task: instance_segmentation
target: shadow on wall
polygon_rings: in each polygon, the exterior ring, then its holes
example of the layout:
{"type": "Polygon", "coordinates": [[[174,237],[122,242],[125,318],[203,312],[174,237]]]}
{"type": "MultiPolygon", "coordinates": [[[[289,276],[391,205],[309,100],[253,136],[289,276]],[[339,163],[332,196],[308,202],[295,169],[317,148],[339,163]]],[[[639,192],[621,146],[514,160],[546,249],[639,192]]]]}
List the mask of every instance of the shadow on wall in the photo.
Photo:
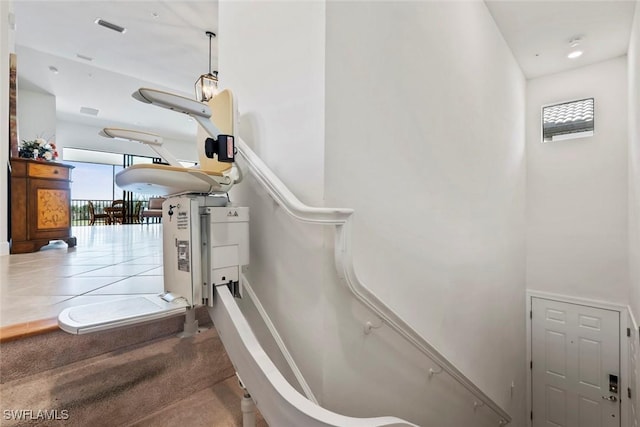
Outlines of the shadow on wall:
{"type": "Polygon", "coordinates": [[[243,139],[248,146],[260,156],[262,143],[264,139],[261,135],[265,135],[265,128],[264,121],[256,113],[247,113],[240,116],[238,121],[239,121],[238,129],[236,135],[243,139]]]}

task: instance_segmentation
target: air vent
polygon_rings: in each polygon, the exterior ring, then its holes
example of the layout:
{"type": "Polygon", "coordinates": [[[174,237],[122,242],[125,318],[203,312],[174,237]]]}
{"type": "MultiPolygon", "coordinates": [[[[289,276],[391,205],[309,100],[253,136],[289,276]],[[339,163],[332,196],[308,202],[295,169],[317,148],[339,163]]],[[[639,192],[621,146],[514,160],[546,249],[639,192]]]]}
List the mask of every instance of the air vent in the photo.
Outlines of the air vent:
{"type": "Polygon", "coordinates": [[[124,33],[126,32],[126,28],[117,25],[99,18],[97,18],[94,22],[99,25],[103,26],[104,27],[120,33],[124,33]]]}
{"type": "Polygon", "coordinates": [[[99,112],[99,110],[97,109],[86,107],[81,107],[80,109],[80,113],[93,116],[97,116],[99,112]]]}
{"type": "Polygon", "coordinates": [[[82,59],[88,61],[93,61],[93,58],[88,56],[83,55],[79,53],[76,54],[77,58],[82,59]]]}

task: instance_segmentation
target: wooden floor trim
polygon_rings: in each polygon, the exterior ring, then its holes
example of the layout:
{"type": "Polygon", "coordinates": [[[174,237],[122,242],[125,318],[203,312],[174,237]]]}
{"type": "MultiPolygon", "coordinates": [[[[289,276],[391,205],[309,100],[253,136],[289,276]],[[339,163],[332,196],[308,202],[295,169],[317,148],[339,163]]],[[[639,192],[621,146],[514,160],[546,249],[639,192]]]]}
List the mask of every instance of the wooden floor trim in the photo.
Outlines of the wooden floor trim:
{"type": "Polygon", "coordinates": [[[59,329],[57,321],[57,318],[44,319],[0,327],[0,343],[3,343],[19,339],[55,331],[59,329]]]}

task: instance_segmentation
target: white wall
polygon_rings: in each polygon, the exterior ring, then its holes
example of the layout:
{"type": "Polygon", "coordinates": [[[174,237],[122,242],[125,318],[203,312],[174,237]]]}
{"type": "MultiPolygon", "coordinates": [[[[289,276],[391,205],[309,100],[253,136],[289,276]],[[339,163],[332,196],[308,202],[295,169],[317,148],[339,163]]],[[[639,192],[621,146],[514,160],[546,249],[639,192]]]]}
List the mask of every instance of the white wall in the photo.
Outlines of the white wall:
{"type": "Polygon", "coordinates": [[[631,308],[636,319],[640,319],[640,80],[640,1],[637,1],[632,33],[628,55],[628,88],[629,152],[629,239],[630,292],[629,299],[631,308]]]}
{"type": "Polygon", "coordinates": [[[220,9],[224,9],[225,18],[220,18],[220,48],[227,51],[219,57],[221,85],[232,89],[238,96],[240,110],[242,114],[241,133],[254,150],[301,200],[311,205],[323,203],[324,150],[324,3],[320,1],[297,3],[293,1],[247,1],[243,2],[221,2],[220,9]]]}
{"type": "MultiPolygon", "coordinates": [[[[628,80],[629,154],[629,263],[630,279],[629,306],[636,321],[640,319],[640,80],[640,1],[637,1],[628,56],[628,80]]],[[[635,419],[635,424],[631,427],[638,427],[640,415],[640,341],[638,341],[638,326],[636,322],[632,336],[633,345],[630,351],[630,380],[632,393],[635,397],[630,408],[635,419]]]]}
{"type": "MultiPolygon", "coordinates": [[[[106,138],[99,135],[100,127],[90,126],[68,121],[59,121],[57,125],[57,132],[56,141],[61,149],[62,160],[64,160],[64,148],[66,147],[98,151],[154,157],[159,157],[156,153],[146,145],[139,143],[106,138]]],[[[179,160],[196,162],[198,158],[194,135],[193,140],[188,140],[180,141],[167,138],[163,138],[163,146],[173,154],[179,160]]]]}
{"type": "Polygon", "coordinates": [[[13,5],[11,1],[0,1],[0,86],[2,89],[0,92],[0,135],[5,136],[0,139],[0,256],[9,255],[8,230],[8,220],[9,216],[8,205],[8,185],[7,166],[9,162],[9,137],[9,96],[7,88],[9,87],[9,54],[14,51],[15,47],[14,42],[14,28],[10,28],[10,20],[13,20],[13,5]]]}
{"type": "MultiPolygon", "coordinates": [[[[323,200],[324,158],[324,2],[263,2],[259,1],[231,2],[224,1],[219,3],[219,65],[221,86],[231,88],[238,98],[241,115],[240,135],[260,156],[300,199],[310,204],[321,204],[323,200]]],[[[248,177],[231,194],[232,201],[251,207],[251,261],[248,274],[253,287],[313,390],[319,395],[322,388],[322,352],[323,260],[320,256],[324,243],[323,230],[308,225],[292,223],[281,209],[277,208],[269,197],[256,189],[256,184],[248,177]]]]}
{"type": "MultiPolygon", "coordinates": [[[[219,66],[222,86],[232,88],[238,96],[241,114],[240,134],[295,193],[308,204],[322,204],[326,190],[327,206],[356,207],[355,238],[356,268],[367,284],[514,416],[514,425],[523,425],[525,368],[524,323],[524,78],[483,3],[265,2],[220,2],[219,66]]],[[[351,415],[398,415],[424,425],[497,425],[486,407],[473,411],[473,399],[444,375],[428,379],[428,368],[436,367],[385,327],[364,336],[363,321],[377,321],[352,298],[335,276],[332,261],[333,231],[293,222],[249,178],[232,192],[232,200],[251,207],[251,283],[323,407],[351,415]]]]}
{"type": "MultiPolygon", "coordinates": [[[[40,137],[55,142],[57,141],[56,126],[56,99],[54,95],[45,93],[22,89],[18,86],[17,104],[18,139],[20,143],[24,140],[30,141],[40,137]]],[[[19,58],[17,65],[19,71],[20,63],[19,58]]]]}
{"type": "Polygon", "coordinates": [[[628,302],[628,281],[627,142],[627,81],[626,58],[620,57],[609,61],[527,81],[527,287],[531,289],[624,304],[628,302]],[[580,99],[595,97],[595,133],[593,137],[550,143],[541,143],[541,107],[548,104],[580,99]]]}
{"type": "MultiPolygon", "coordinates": [[[[396,311],[478,385],[514,416],[514,425],[522,425],[524,410],[525,351],[524,328],[524,77],[483,2],[331,2],[327,8],[326,204],[353,207],[356,211],[353,235],[355,268],[363,282],[396,311]],[[510,386],[515,383],[513,398],[510,386]]],[[[325,396],[337,407],[350,391],[327,370],[325,396]]],[[[348,366],[355,388],[366,383],[367,368],[348,366]]],[[[439,421],[434,407],[428,418],[419,419],[421,425],[447,425],[446,417],[439,421]]],[[[343,314],[330,311],[336,301],[329,301],[327,318],[340,320],[332,325],[339,329],[343,314]]],[[[437,397],[420,395],[414,404],[418,406],[437,401],[437,397]]],[[[337,365],[342,354],[327,352],[328,363],[337,365]]],[[[380,405],[379,399],[360,407],[380,405]]],[[[326,332],[337,337],[334,327],[326,332]]],[[[424,392],[434,393],[429,386],[424,392]]]]}
{"type": "MultiPolygon", "coordinates": [[[[65,161],[64,151],[66,147],[97,151],[155,157],[159,157],[153,150],[144,144],[107,138],[100,136],[101,127],[66,121],[58,121],[56,114],[56,101],[54,95],[18,88],[18,116],[19,140],[30,140],[40,137],[55,140],[60,156],[59,161],[65,161]]],[[[163,137],[163,146],[173,154],[178,160],[197,162],[198,158],[194,134],[191,139],[181,141],[163,137]]]]}

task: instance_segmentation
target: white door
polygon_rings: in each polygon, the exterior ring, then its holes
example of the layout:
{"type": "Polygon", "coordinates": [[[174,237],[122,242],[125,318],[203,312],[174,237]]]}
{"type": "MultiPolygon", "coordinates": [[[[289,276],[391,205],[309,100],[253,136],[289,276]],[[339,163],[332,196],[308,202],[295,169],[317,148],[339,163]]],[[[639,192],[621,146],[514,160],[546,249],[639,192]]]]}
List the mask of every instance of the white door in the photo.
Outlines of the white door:
{"type": "Polygon", "coordinates": [[[620,427],[620,361],[619,338],[620,325],[619,312],[581,305],[559,302],[541,298],[532,298],[532,405],[533,427],[620,427]]]}

